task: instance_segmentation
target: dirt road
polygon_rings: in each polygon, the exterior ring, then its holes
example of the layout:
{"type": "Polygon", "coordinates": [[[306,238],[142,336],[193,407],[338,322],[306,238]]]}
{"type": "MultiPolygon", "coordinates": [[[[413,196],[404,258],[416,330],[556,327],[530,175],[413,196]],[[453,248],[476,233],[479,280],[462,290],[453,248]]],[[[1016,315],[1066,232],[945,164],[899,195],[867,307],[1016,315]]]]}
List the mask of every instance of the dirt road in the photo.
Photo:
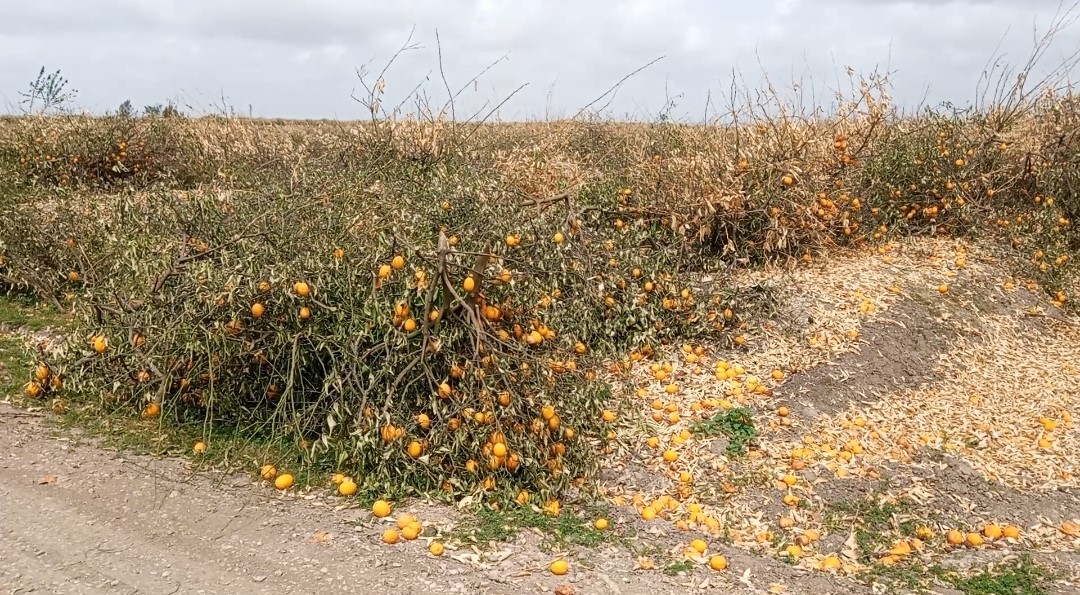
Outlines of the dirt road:
{"type": "Polygon", "coordinates": [[[331,592],[338,589],[355,593],[476,593],[491,594],[554,591],[559,585],[572,583],[575,593],[655,594],[680,590],[677,583],[658,574],[605,573],[602,567],[576,577],[553,577],[543,570],[547,560],[509,557],[505,567],[476,568],[449,557],[438,559],[427,554],[421,541],[389,547],[377,542],[378,528],[354,521],[367,515],[355,509],[333,510],[332,503],[284,496],[252,483],[248,477],[194,473],[184,461],[122,454],[65,430],[61,432],[41,418],[0,403],[0,561],[0,592],[56,594],[298,594],[331,592]]]}

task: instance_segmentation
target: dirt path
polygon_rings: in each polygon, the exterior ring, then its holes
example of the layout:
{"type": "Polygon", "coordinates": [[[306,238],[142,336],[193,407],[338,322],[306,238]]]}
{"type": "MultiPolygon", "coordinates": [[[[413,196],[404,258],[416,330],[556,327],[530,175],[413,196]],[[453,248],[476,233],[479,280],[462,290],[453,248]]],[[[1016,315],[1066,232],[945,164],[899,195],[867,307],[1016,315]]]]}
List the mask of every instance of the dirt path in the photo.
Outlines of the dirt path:
{"type": "MultiPolygon", "coordinates": [[[[6,407],[0,410],[0,451],[6,453],[0,465],[0,583],[17,592],[64,593],[313,593],[341,584],[363,585],[372,591],[395,589],[404,583],[438,592],[478,592],[478,586],[435,561],[413,560],[407,572],[384,552],[373,556],[372,547],[349,534],[331,514],[312,514],[254,488],[243,478],[226,478],[217,486],[210,477],[193,476],[181,461],[125,456],[67,438],[50,438],[43,423],[6,407]],[[338,539],[327,547],[310,539],[317,531],[327,531],[338,539]]],[[[485,586],[484,592],[500,592],[485,586]]]]}
{"type": "MultiPolygon", "coordinates": [[[[252,483],[247,477],[192,472],[182,460],[120,454],[65,430],[59,433],[42,418],[0,403],[0,481],[0,583],[5,593],[92,594],[153,594],[322,593],[341,588],[356,592],[507,594],[551,591],[570,583],[575,593],[657,594],[678,591],[680,581],[658,574],[618,572],[627,559],[613,555],[591,572],[560,578],[545,573],[547,558],[524,559],[525,554],[509,557],[501,567],[472,567],[449,556],[437,559],[427,554],[421,541],[389,547],[376,542],[380,527],[355,520],[368,516],[355,509],[334,510],[332,502],[284,496],[252,483]]],[[[740,576],[722,580],[727,592],[760,592],[739,582],[740,576]]]]}

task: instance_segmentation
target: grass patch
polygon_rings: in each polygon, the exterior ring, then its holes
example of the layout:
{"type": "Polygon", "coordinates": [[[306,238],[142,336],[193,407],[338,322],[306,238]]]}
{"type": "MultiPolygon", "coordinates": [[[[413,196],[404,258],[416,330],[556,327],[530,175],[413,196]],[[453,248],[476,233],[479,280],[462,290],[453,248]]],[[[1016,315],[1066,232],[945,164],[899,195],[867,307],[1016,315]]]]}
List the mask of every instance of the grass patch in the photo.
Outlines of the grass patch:
{"type": "Polygon", "coordinates": [[[181,456],[190,460],[196,469],[254,474],[263,464],[273,464],[280,473],[293,473],[297,486],[330,485],[327,472],[309,464],[304,464],[299,450],[290,442],[258,439],[242,429],[220,424],[204,433],[196,427],[142,418],[138,410],[127,413],[105,410],[94,404],[81,404],[77,407],[68,406],[55,418],[58,428],[65,430],[78,429],[100,440],[102,446],[126,453],[148,456],[181,456]],[[199,441],[204,441],[208,448],[202,453],[193,453],[193,445],[199,441]]]}
{"type": "Polygon", "coordinates": [[[744,452],[748,444],[756,435],[756,430],[753,422],[752,413],[748,408],[739,407],[724,411],[718,412],[708,419],[697,421],[690,425],[690,430],[696,437],[706,437],[724,435],[730,440],[726,450],[729,456],[738,456],[744,452]]]}
{"type": "Polygon", "coordinates": [[[67,328],[71,325],[69,318],[55,308],[24,295],[12,295],[10,296],[0,296],[0,330],[7,329],[22,328],[32,331],[36,331],[51,327],[67,328]]]}
{"type": "Polygon", "coordinates": [[[971,576],[962,577],[954,573],[945,574],[943,578],[956,589],[968,595],[1044,595],[1048,593],[1046,585],[1051,579],[1051,573],[1025,556],[1007,563],[987,568],[971,576]]]}
{"type": "Polygon", "coordinates": [[[663,570],[664,574],[670,576],[675,576],[681,573],[688,573],[692,571],[695,565],[689,560],[683,560],[670,563],[663,570]]]}
{"type": "Polygon", "coordinates": [[[863,500],[851,501],[840,501],[829,503],[824,516],[825,526],[835,531],[854,530],[856,540],[864,559],[868,559],[874,552],[892,544],[897,533],[907,534],[914,531],[915,523],[909,520],[902,522],[896,521],[896,516],[910,512],[911,507],[910,503],[902,500],[896,501],[880,501],[874,494],[863,500]]]}
{"type": "Polygon", "coordinates": [[[611,530],[599,531],[590,522],[565,511],[557,516],[549,516],[531,508],[521,508],[494,510],[486,507],[476,511],[461,525],[450,532],[450,536],[467,543],[484,544],[495,542],[505,542],[513,539],[524,529],[534,529],[542,532],[548,546],[564,546],[573,545],[591,547],[616,540],[618,535],[611,530]]]}
{"type": "Polygon", "coordinates": [[[904,589],[917,593],[932,593],[932,586],[945,584],[967,595],[1048,595],[1046,586],[1052,578],[1051,572],[1025,556],[1015,560],[981,569],[973,574],[963,574],[936,564],[929,566],[912,561],[891,566],[874,564],[862,576],[865,582],[885,586],[891,592],[904,589]]]}
{"type": "Polygon", "coordinates": [[[0,336],[0,398],[9,397],[17,393],[25,382],[23,378],[26,374],[19,372],[30,366],[30,360],[26,356],[20,342],[10,337],[0,336]]]}
{"type": "Polygon", "coordinates": [[[49,328],[68,328],[69,320],[54,308],[22,295],[0,296],[0,398],[7,398],[20,393],[25,383],[29,381],[29,370],[33,363],[25,344],[25,340],[16,334],[17,330],[37,331],[49,328]]]}

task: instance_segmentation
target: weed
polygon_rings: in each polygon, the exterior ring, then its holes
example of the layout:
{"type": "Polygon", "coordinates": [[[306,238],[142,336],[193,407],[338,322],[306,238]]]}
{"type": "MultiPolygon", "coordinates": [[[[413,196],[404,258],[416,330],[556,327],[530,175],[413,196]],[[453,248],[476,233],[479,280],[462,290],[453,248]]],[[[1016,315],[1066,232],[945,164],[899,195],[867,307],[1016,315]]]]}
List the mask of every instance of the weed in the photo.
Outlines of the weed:
{"type": "Polygon", "coordinates": [[[751,411],[743,406],[725,411],[718,412],[708,419],[696,421],[690,427],[690,431],[695,435],[701,437],[723,435],[729,439],[727,450],[728,456],[736,456],[742,454],[748,444],[756,435],[751,411]]]}
{"type": "Polygon", "coordinates": [[[664,567],[663,572],[666,575],[671,576],[675,576],[681,573],[690,573],[694,568],[694,564],[689,560],[682,560],[673,562],[664,567]]]}
{"type": "Polygon", "coordinates": [[[1030,558],[1025,556],[1016,560],[984,569],[973,575],[963,576],[951,572],[944,575],[944,579],[966,595],[1044,595],[1048,593],[1046,586],[1052,576],[1049,571],[1033,562],[1030,558]]]}
{"type": "Polygon", "coordinates": [[[899,532],[914,531],[915,526],[911,521],[897,522],[897,517],[910,511],[911,507],[909,502],[902,500],[883,500],[872,494],[865,499],[856,501],[841,501],[829,503],[826,509],[824,519],[825,525],[834,530],[843,531],[854,530],[855,538],[864,558],[868,561],[873,553],[891,544],[894,535],[899,532]]]}
{"type": "Polygon", "coordinates": [[[483,506],[466,520],[464,524],[451,531],[450,536],[469,543],[484,544],[509,541],[513,539],[524,529],[535,529],[540,531],[549,545],[560,546],[573,545],[591,547],[618,539],[611,530],[603,531],[595,529],[590,522],[565,511],[555,516],[549,516],[540,511],[530,507],[523,507],[498,510],[483,506]]]}

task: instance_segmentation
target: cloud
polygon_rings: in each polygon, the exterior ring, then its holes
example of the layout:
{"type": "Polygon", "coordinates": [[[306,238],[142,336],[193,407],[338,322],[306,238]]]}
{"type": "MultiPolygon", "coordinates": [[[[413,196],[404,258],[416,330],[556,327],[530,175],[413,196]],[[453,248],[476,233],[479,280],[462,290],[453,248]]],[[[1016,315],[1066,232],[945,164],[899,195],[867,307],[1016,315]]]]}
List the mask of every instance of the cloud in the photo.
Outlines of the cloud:
{"type": "MultiPolygon", "coordinates": [[[[525,83],[529,84],[499,111],[503,119],[571,115],[625,75],[663,55],[664,59],[628,80],[610,105],[611,114],[653,117],[672,99],[678,116],[699,117],[708,99],[726,90],[734,69],[751,85],[760,85],[765,70],[777,84],[799,79],[822,95],[838,83],[847,65],[864,72],[877,68],[895,70],[895,99],[908,105],[919,102],[928,86],[932,100],[970,101],[981,70],[997,46],[1012,62],[1022,62],[1031,50],[1033,24],[1047,25],[1058,6],[1056,0],[1007,1],[1003,0],[902,1],[888,0],[763,0],[747,3],[724,3],[707,0],[632,0],[616,3],[587,0],[420,0],[410,3],[310,0],[304,3],[282,0],[179,0],[55,0],[12,5],[0,25],[0,97],[13,102],[42,65],[51,70],[59,68],[79,91],[80,106],[97,111],[112,109],[128,97],[138,106],[179,96],[205,110],[222,100],[261,116],[363,118],[363,109],[349,98],[358,84],[355,67],[377,72],[415,30],[415,48],[400,55],[387,77],[388,103],[398,103],[419,83],[437,103],[446,99],[440,74],[436,30],[442,51],[442,65],[452,88],[464,85],[488,65],[505,57],[459,99],[465,112],[496,104],[525,83]]],[[[1074,26],[1058,37],[1059,49],[1047,55],[1047,64],[1064,59],[1080,40],[1074,26]]]]}

